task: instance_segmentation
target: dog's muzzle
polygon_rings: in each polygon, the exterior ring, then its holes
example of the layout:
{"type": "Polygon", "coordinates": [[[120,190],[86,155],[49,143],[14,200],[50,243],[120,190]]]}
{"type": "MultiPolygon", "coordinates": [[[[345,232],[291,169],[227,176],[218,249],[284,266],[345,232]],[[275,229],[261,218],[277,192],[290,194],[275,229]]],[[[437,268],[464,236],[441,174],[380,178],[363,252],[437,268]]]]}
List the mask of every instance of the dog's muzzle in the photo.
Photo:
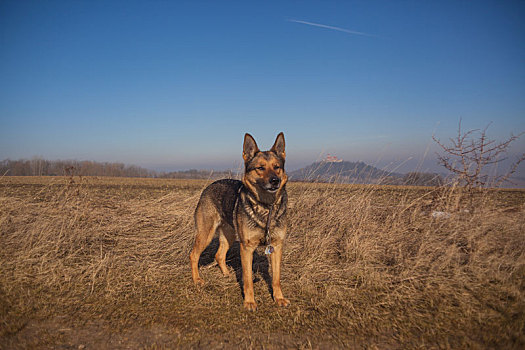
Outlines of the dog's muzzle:
{"type": "Polygon", "coordinates": [[[281,182],[280,178],[276,177],[278,176],[273,176],[269,179],[269,183],[266,189],[267,190],[270,192],[274,192],[278,190],[281,182]]]}

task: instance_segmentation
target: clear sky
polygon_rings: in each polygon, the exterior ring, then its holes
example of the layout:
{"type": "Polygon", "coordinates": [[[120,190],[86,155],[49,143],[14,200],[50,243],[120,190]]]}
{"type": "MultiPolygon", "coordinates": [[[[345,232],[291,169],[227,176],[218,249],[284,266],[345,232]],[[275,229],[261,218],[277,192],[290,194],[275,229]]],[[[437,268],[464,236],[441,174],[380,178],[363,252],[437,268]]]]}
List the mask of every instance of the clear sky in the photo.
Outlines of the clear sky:
{"type": "MultiPolygon", "coordinates": [[[[285,131],[289,170],[296,169],[330,153],[350,161],[362,160],[374,165],[409,171],[421,163],[423,170],[436,170],[432,133],[445,140],[455,134],[460,117],[465,128],[482,128],[492,121],[488,136],[499,139],[525,130],[525,1],[239,1],[0,1],[0,6],[0,159],[32,158],[118,161],[156,169],[225,169],[240,166],[243,134],[250,131],[263,150],[270,147],[279,131],[285,131]]],[[[525,151],[524,137],[513,148],[514,154],[525,151]]]]}

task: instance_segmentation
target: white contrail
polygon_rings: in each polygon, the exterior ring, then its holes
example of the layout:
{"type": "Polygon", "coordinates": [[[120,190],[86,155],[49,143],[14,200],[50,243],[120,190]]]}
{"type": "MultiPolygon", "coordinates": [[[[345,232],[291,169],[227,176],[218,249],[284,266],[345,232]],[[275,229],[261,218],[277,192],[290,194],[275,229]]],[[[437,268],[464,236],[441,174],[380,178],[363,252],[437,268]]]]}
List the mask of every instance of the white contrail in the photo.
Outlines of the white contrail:
{"type": "Polygon", "coordinates": [[[288,19],[288,21],[303,24],[334,30],[344,32],[349,34],[365,36],[372,37],[377,37],[374,35],[365,33],[346,29],[338,27],[321,24],[310,22],[300,20],[288,19]]]}

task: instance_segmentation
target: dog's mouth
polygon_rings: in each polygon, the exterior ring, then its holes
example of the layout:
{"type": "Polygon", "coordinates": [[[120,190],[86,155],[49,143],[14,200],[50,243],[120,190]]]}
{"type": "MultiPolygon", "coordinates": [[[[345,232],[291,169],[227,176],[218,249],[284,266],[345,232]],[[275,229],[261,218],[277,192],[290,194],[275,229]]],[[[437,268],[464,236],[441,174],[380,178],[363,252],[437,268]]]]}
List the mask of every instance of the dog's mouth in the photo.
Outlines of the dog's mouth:
{"type": "Polygon", "coordinates": [[[281,188],[282,182],[278,177],[272,177],[267,180],[263,179],[260,179],[256,181],[257,186],[262,190],[268,193],[276,193],[281,188]]]}
{"type": "Polygon", "coordinates": [[[265,191],[270,193],[274,193],[278,191],[280,187],[280,183],[278,184],[265,184],[261,186],[260,187],[265,191]]]}
{"type": "Polygon", "coordinates": [[[267,187],[266,191],[272,193],[274,193],[278,191],[279,187],[274,187],[272,186],[268,188],[267,187]]]}

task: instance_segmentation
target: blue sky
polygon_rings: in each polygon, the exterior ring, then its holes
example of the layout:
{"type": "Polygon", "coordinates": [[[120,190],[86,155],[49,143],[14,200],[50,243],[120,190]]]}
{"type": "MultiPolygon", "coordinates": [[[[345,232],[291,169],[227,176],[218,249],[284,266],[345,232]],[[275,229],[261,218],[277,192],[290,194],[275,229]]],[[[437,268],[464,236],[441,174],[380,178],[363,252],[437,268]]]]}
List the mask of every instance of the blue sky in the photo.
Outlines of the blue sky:
{"type": "MultiPolygon", "coordinates": [[[[285,131],[289,170],[299,168],[329,153],[351,161],[361,160],[374,165],[408,171],[420,166],[424,170],[437,170],[431,136],[447,139],[455,134],[460,117],[465,128],[482,128],[492,121],[488,135],[498,140],[525,130],[525,1],[278,1],[274,2],[190,1],[0,1],[0,159],[33,158],[117,161],[158,169],[225,169],[240,166],[243,134],[250,131],[263,149],[270,147],[279,131],[285,131]]],[[[525,136],[511,150],[515,154],[525,151],[525,136]]]]}

